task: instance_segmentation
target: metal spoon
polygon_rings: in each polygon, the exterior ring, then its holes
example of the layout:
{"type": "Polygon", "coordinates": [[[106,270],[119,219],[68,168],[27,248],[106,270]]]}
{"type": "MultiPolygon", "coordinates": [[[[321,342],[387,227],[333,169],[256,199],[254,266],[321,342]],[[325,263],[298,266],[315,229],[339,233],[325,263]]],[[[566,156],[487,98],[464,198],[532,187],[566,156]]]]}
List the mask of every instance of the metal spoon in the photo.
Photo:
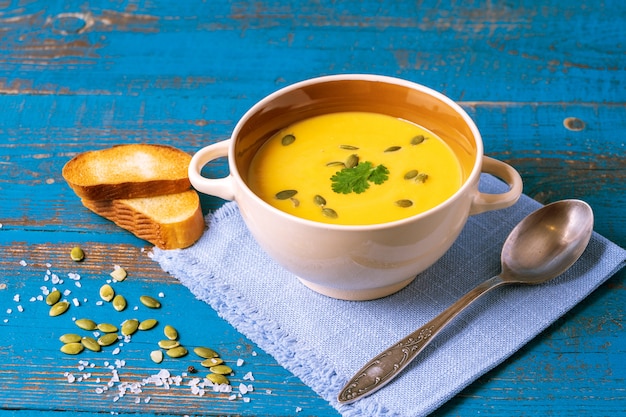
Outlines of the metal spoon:
{"type": "Polygon", "coordinates": [[[338,399],[339,403],[351,403],[380,389],[397,376],[430,342],[447,324],[473,302],[489,291],[506,284],[540,284],[557,277],[571,267],[584,251],[591,237],[593,226],[593,212],[588,204],[579,200],[563,200],[545,206],[530,214],[515,227],[505,241],[501,255],[501,273],[478,285],[429,322],[375,357],[356,373],[339,394],[338,399]]]}

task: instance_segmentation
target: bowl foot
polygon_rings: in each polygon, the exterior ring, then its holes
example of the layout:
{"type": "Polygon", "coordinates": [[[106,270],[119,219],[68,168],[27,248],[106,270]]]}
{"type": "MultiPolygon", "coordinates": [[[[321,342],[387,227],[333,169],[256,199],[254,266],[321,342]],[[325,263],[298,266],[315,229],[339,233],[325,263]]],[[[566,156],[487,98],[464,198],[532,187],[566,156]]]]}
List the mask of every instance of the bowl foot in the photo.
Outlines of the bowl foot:
{"type": "Polygon", "coordinates": [[[298,277],[301,283],[310,289],[325,296],[342,300],[355,301],[366,301],[381,298],[390,295],[399,291],[411,283],[416,278],[413,277],[395,284],[387,286],[369,289],[359,290],[346,290],[319,285],[298,277]]]}

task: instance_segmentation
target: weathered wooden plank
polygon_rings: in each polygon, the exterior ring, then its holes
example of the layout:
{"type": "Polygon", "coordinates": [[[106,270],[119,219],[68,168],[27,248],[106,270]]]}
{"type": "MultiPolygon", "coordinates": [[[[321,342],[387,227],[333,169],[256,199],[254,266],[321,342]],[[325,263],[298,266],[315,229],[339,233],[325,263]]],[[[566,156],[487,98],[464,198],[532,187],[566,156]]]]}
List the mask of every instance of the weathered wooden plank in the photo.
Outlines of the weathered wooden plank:
{"type": "Polygon", "coordinates": [[[264,415],[264,410],[274,410],[277,416],[293,414],[298,406],[303,409],[303,415],[333,415],[324,401],[228,324],[220,319],[209,306],[198,300],[184,287],[161,270],[141,247],[126,244],[108,245],[86,241],[80,242],[87,255],[83,262],[75,263],[69,259],[68,252],[75,243],[58,241],[54,243],[1,246],[0,279],[0,325],[2,329],[0,356],[3,371],[0,375],[0,408],[42,410],[71,409],[83,412],[124,412],[159,413],[163,411],[176,415],[202,413],[208,415],[264,415]],[[192,377],[204,377],[208,372],[198,363],[202,360],[192,353],[181,359],[166,358],[162,364],[155,364],[149,358],[150,351],[158,349],[157,342],[165,337],[162,332],[165,324],[173,325],[179,331],[181,343],[189,348],[205,344],[215,349],[236,373],[230,378],[236,394],[240,383],[252,384],[255,391],[243,396],[251,402],[246,402],[241,398],[229,399],[231,394],[207,392],[205,396],[194,395],[188,385],[192,377]],[[102,352],[84,352],[74,357],[60,353],[59,336],[65,333],[78,333],[84,336],[93,334],[74,325],[73,320],[85,317],[119,326],[125,320],[131,318],[156,318],[160,323],[155,329],[135,334],[130,341],[121,340],[118,355],[113,349],[119,345],[103,348],[102,352]],[[112,284],[117,293],[124,295],[130,304],[125,311],[116,312],[108,302],[97,306],[99,287],[110,279],[109,274],[115,264],[124,265],[129,275],[125,281],[112,284]],[[200,371],[183,378],[179,387],[172,383],[171,390],[148,383],[137,394],[127,388],[124,396],[120,397],[120,389],[156,374],[165,368],[173,375],[182,375],[191,364],[200,371]],[[72,305],[67,313],[58,317],[49,317],[46,303],[35,299],[44,294],[43,287],[71,292],[64,297],[72,302],[76,298],[80,305],[72,305]],[[140,304],[138,299],[144,293],[161,300],[162,309],[150,310],[140,304]],[[105,392],[99,392],[98,388],[104,389],[114,376],[109,366],[114,367],[120,377],[105,392]],[[70,384],[66,372],[71,374],[77,379],[70,384]],[[69,278],[69,273],[81,275],[79,280],[69,278]],[[255,378],[251,381],[243,378],[248,372],[255,378]],[[56,274],[62,282],[55,282],[52,274],[56,274]],[[116,365],[116,360],[126,361],[123,366],[116,365]]]}
{"type": "Polygon", "coordinates": [[[157,5],[121,5],[110,1],[93,6],[70,2],[63,5],[31,3],[6,9],[1,17],[3,26],[0,90],[7,94],[178,95],[184,90],[193,94],[218,86],[226,86],[231,97],[248,97],[256,92],[267,93],[271,87],[322,74],[338,72],[373,72],[399,76],[421,82],[445,92],[455,99],[537,102],[585,102],[592,97],[599,102],[618,103],[624,101],[619,86],[626,69],[619,53],[625,33],[626,10],[618,0],[589,5],[582,1],[553,1],[537,5],[532,1],[505,3],[461,2],[449,10],[434,0],[383,6],[376,1],[324,2],[287,2],[267,1],[258,3],[202,2],[161,2],[157,5]]]}

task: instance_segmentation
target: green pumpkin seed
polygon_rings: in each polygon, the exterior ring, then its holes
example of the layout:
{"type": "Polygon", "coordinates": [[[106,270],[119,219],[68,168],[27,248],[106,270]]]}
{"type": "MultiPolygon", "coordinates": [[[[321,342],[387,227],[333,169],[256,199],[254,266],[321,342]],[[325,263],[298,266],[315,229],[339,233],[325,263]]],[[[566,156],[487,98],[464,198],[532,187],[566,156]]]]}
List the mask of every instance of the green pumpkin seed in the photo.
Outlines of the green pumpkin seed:
{"type": "Polygon", "coordinates": [[[164,335],[170,340],[176,340],[178,337],[178,333],[176,329],[172,326],[170,325],[166,325],[164,329],[164,335]]]}
{"type": "Polygon", "coordinates": [[[134,334],[138,329],[139,323],[140,322],[136,319],[128,319],[122,323],[121,330],[122,335],[127,336],[134,334]]]}
{"type": "Polygon", "coordinates": [[[291,198],[297,194],[297,190],[283,190],[277,193],[276,192],[275,198],[279,200],[286,200],[291,198]]]}
{"type": "Polygon", "coordinates": [[[316,204],[318,206],[322,207],[326,205],[326,201],[325,198],[319,195],[315,195],[314,198],[314,204],[316,204]]]}
{"type": "Polygon", "coordinates": [[[220,365],[224,363],[223,359],[219,358],[208,358],[201,362],[201,365],[207,368],[210,368],[214,366],[220,365]]]}
{"type": "Polygon", "coordinates": [[[335,167],[340,166],[345,167],[345,163],[344,162],[336,161],[331,161],[333,162],[329,162],[325,165],[328,167],[335,167]]]}
{"type": "Polygon", "coordinates": [[[149,308],[156,309],[160,308],[161,307],[161,303],[157,300],[150,296],[144,295],[140,297],[140,302],[145,306],[149,308]]]}
{"type": "Polygon", "coordinates": [[[405,208],[411,207],[413,204],[414,203],[410,200],[406,199],[403,199],[396,201],[395,204],[400,207],[405,208]]]}
{"type": "Polygon", "coordinates": [[[82,261],[83,260],[85,255],[83,250],[78,246],[74,246],[76,247],[73,247],[70,253],[70,257],[73,261],[78,262],[82,261]]]}
{"type": "Polygon", "coordinates": [[[138,327],[139,330],[149,330],[153,328],[157,325],[158,321],[155,319],[147,319],[140,322],[140,323],[138,327]]]}
{"type": "Polygon", "coordinates": [[[110,275],[115,281],[119,282],[123,281],[127,277],[127,273],[125,269],[121,267],[117,266],[112,270],[114,271],[110,273],[110,275]]]}
{"type": "Polygon", "coordinates": [[[404,179],[407,180],[414,179],[418,174],[418,170],[410,170],[404,175],[404,179]]]}
{"type": "Polygon", "coordinates": [[[67,344],[68,343],[77,343],[81,341],[81,336],[77,334],[69,333],[68,334],[64,334],[58,338],[63,343],[67,344]]]}
{"type": "Polygon", "coordinates": [[[179,358],[185,356],[188,352],[186,348],[182,346],[179,346],[166,350],[166,354],[171,357],[174,358],[179,358]]]}
{"type": "Polygon", "coordinates": [[[359,159],[358,155],[354,154],[352,154],[346,159],[345,166],[347,169],[352,168],[358,165],[359,161],[359,159]]]}
{"type": "Polygon", "coordinates": [[[126,300],[122,295],[118,294],[114,298],[112,302],[113,306],[116,311],[122,311],[126,308],[127,304],[126,300]]]}
{"type": "Polygon", "coordinates": [[[349,145],[339,145],[340,150],[341,149],[348,150],[358,150],[359,148],[355,146],[349,145]]]}
{"type": "Polygon", "coordinates": [[[118,334],[116,333],[107,333],[98,338],[97,343],[102,346],[109,346],[115,343],[119,340],[118,334]]]}
{"type": "Polygon", "coordinates": [[[162,340],[158,342],[158,346],[163,349],[167,350],[179,347],[180,346],[180,342],[175,340],[171,340],[167,339],[168,340],[162,340]]]}
{"type": "Polygon", "coordinates": [[[93,320],[85,318],[83,318],[75,320],[75,324],[80,328],[84,330],[91,331],[95,330],[97,328],[97,324],[93,320]]]}
{"type": "Polygon", "coordinates": [[[197,347],[195,348],[194,349],[194,353],[200,357],[206,359],[219,357],[218,353],[212,349],[205,347],[197,347]]]}
{"type": "Polygon", "coordinates": [[[222,365],[217,365],[210,368],[208,369],[212,372],[216,374],[227,375],[231,374],[233,372],[231,368],[227,365],[221,364],[222,365]]]}
{"type": "Polygon", "coordinates": [[[288,134],[282,137],[284,138],[281,139],[281,143],[283,146],[287,146],[293,143],[296,139],[294,135],[292,134],[288,134]]]}
{"type": "Polygon", "coordinates": [[[327,217],[333,219],[338,217],[338,215],[334,209],[324,207],[322,210],[322,214],[327,217]]]}
{"type": "Polygon", "coordinates": [[[118,328],[114,325],[107,323],[100,323],[98,324],[97,325],[97,329],[105,333],[114,333],[118,331],[118,328]]]}
{"type": "Polygon", "coordinates": [[[223,375],[214,373],[210,373],[205,377],[213,383],[217,385],[223,385],[221,384],[229,385],[230,383],[228,379],[228,378],[223,375]]]}
{"type": "Polygon", "coordinates": [[[50,308],[49,315],[53,317],[58,316],[64,313],[68,310],[70,306],[69,302],[65,301],[60,301],[55,304],[50,308]]]}
{"type": "Polygon", "coordinates": [[[399,150],[402,148],[399,146],[392,146],[384,150],[385,153],[394,152],[399,150]]]}
{"type": "Polygon", "coordinates": [[[101,346],[94,338],[87,336],[86,336],[81,339],[81,343],[82,343],[84,347],[92,351],[97,352],[101,350],[101,346]]]}
{"type": "Polygon", "coordinates": [[[109,302],[114,298],[115,294],[115,292],[113,288],[108,284],[104,284],[99,290],[99,294],[102,300],[109,302]]]}
{"type": "Polygon", "coordinates": [[[150,352],[150,357],[152,361],[158,364],[162,362],[164,358],[163,352],[160,350],[155,350],[150,352]]]}
{"type": "Polygon", "coordinates": [[[293,197],[291,198],[290,199],[294,207],[299,207],[300,203],[301,202],[297,199],[293,197]]]}
{"type": "Polygon", "coordinates": [[[416,182],[419,182],[424,183],[428,178],[428,174],[422,173],[420,173],[415,179],[416,182]]]}
{"type": "Polygon", "coordinates": [[[51,306],[55,304],[60,300],[62,295],[60,291],[58,290],[53,290],[47,295],[46,300],[46,305],[47,303],[50,307],[51,306]]]}
{"type": "Polygon", "coordinates": [[[79,342],[75,342],[71,343],[68,343],[63,345],[60,350],[64,353],[67,354],[74,355],[78,354],[82,352],[84,348],[83,344],[79,342]]]}
{"type": "Polygon", "coordinates": [[[419,135],[412,138],[411,143],[411,145],[417,145],[422,143],[423,141],[424,143],[425,138],[423,135],[419,135]]]}

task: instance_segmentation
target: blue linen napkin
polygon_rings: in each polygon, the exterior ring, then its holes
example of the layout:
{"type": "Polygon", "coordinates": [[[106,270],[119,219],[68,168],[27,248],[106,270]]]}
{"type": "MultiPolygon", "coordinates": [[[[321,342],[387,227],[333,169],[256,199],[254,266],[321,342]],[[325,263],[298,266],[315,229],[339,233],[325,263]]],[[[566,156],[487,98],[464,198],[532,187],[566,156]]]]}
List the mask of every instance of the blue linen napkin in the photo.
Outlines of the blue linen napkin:
{"type": "MultiPolygon", "coordinates": [[[[318,294],[305,287],[291,274],[279,266],[262,251],[248,232],[240,216],[236,203],[228,203],[207,217],[208,230],[194,246],[188,249],[166,251],[155,248],[152,255],[162,268],[177,278],[199,299],[208,303],[224,318],[333,405],[344,416],[422,416],[432,412],[476,379],[502,362],[583,299],[624,265],[626,251],[595,233],[584,255],[570,270],[555,280],[540,286],[510,286],[493,290],[458,317],[388,387],[350,405],[337,404],[336,397],[347,380],[371,358],[390,345],[427,322],[476,285],[500,271],[500,249],[511,229],[526,215],[541,205],[524,195],[514,207],[470,217],[462,233],[451,249],[433,266],[419,275],[408,287],[393,295],[379,300],[357,302],[336,300],[318,294]]],[[[502,192],[507,186],[490,175],[482,175],[480,189],[485,192],[502,192]]]]}

